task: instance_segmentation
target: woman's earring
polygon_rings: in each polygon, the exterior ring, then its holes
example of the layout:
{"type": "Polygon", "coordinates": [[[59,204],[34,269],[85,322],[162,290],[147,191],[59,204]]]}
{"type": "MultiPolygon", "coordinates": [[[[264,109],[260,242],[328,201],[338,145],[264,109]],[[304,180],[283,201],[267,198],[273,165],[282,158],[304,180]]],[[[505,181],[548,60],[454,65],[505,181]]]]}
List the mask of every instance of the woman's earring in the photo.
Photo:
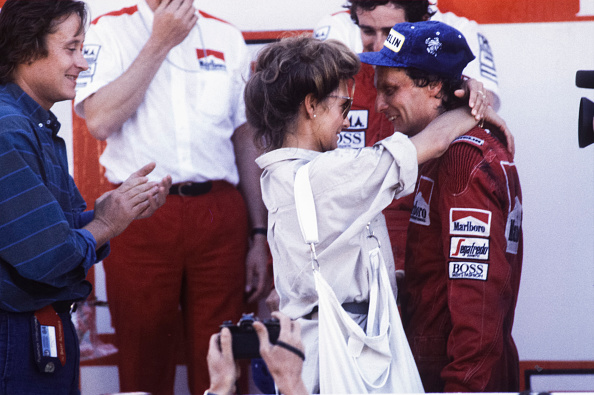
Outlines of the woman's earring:
{"type": "Polygon", "coordinates": [[[315,114],[312,116],[315,118],[318,116],[315,114]]]}

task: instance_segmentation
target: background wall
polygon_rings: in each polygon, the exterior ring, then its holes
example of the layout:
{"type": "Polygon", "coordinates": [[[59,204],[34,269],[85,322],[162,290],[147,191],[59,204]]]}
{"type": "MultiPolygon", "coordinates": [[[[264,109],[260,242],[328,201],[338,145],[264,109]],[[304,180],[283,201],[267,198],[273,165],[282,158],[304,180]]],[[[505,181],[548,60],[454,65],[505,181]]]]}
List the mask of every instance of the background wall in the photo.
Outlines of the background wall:
{"type": "MultiPolygon", "coordinates": [[[[594,100],[594,90],[575,88],[575,72],[580,69],[594,70],[594,0],[560,0],[553,2],[530,0],[438,0],[442,11],[452,10],[484,24],[483,29],[493,48],[500,83],[501,113],[514,133],[516,141],[516,162],[521,176],[524,198],[524,266],[514,329],[514,335],[522,361],[594,361],[594,145],[583,149],[578,148],[577,135],[578,106],[581,96],[594,100]]],[[[269,37],[285,30],[309,30],[324,15],[341,10],[342,0],[301,0],[197,1],[202,9],[234,24],[250,37],[263,32],[262,36],[269,37]]],[[[117,390],[117,371],[112,367],[84,367],[83,372],[83,394],[98,394],[117,390]]],[[[93,18],[109,10],[133,4],[136,0],[88,0],[93,18]]],[[[69,102],[54,107],[64,126],[62,133],[69,140],[72,132],[69,102]]],[[[111,331],[106,309],[99,309],[98,327],[101,334],[111,331]]],[[[565,389],[594,390],[594,383],[585,379],[566,384],[565,389]]],[[[181,368],[178,394],[187,394],[181,368]]],[[[102,298],[101,270],[98,270],[97,295],[102,298]]],[[[540,390],[555,390],[553,382],[540,390]]]]}
{"type": "MultiPolygon", "coordinates": [[[[584,96],[594,101],[594,90],[575,88],[575,71],[581,69],[594,70],[594,0],[563,0],[547,3],[525,0],[474,1],[438,0],[442,11],[450,10],[481,22],[493,49],[499,76],[502,104],[500,112],[514,133],[517,147],[516,162],[520,172],[524,196],[524,228],[525,240],[524,269],[514,332],[522,359],[594,360],[594,145],[581,150],[577,143],[577,126],[579,99],[584,96]]],[[[322,16],[341,10],[344,0],[306,1],[272,0],[244,0],[196,1],[203,10],[232,23],[244,32],[296,30],[311,29],[322,16]]],[[[112,8],[135,3],[135,0],[88,0],[94,17],[112,8]]]]}

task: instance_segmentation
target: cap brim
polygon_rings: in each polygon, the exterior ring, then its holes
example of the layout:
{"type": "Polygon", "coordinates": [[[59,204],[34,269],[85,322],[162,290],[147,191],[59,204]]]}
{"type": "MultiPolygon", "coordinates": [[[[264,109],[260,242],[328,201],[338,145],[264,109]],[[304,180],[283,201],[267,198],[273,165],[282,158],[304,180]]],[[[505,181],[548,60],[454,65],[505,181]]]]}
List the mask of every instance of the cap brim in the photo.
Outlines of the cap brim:
{"type": "Polygon", "coordinates": [[[359,53],[359,57],[362,63],[364,63],[376,66],[397,67],[406,67],[406,65],[400,63],[386,56],[380,52],[367,52],[363,53],[359,53]]]}

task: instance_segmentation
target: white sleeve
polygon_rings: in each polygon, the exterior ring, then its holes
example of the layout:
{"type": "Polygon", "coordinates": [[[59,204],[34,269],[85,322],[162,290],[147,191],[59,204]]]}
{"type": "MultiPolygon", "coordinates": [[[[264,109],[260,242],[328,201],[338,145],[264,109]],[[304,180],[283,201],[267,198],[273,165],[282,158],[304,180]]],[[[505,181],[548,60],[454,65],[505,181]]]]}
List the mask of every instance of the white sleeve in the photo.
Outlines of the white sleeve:
{"type": "Polygon", "coordinates": [[[82,102],[88,97],[123,74],[125,70],[120,52],[120,44],[117,39],[113,39],[118,33],[110,34],[109,29],[102,29],[102,27],[97,25],[92,25],[86,34],[83,51],[84,56],[89,68],[80,74],[77,81],[77,91],[74,103],[74,108],[77,114],[84,118],[84,114],[82,102]]]}
{"type": "Polygon", "coordinates": [[[311,161],[310,174],[315,195],[332,195],[335,202],[343,209],[352,208],[352,213],[363,211],[363,206],[375,213],[382,211],[392,200],[412,193],[417,180],[418,165],[416,148],[407,136],[397,132],[372,146],[359,149],[337,149],[328,151],[311,161]]]}
{"type": "Polygon", "coordinates": [[[343,43],[356,53],[359,53],[363,51],[359,27],[353,22],[348,11],[342,11],[325,17],[321,20],[318,23],[314,29],[314,38],[324,41],[328,39],[335,39],[343,43]]]}
{"type": "Polygon", "coordinates": [[[248,48],[241,34],[238,31],[239,38],[237,39],[238,45],[236,51],[238,58],[238,67],[234,76],[233,77],[234,82],[233,86],[234,92],[232,96],[236,98],[236,102],[234,106],[234,111],[231,117],[235,130],[237,128],[246,122],[246,116],[244,96],[244,92],[246,84],[250,76],[251,70],[251,59],[248,48]]]}

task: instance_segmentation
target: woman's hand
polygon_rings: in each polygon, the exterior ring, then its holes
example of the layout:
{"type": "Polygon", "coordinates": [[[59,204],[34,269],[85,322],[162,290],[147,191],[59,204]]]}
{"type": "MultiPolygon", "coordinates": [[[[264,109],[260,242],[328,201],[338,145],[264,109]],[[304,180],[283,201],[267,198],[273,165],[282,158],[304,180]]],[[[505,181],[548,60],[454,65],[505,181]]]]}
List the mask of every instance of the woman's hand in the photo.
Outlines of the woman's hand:
{"type": "Polygon", "coordinates": [[[469,101],[468,102],[471,109],[471,113],[478,122],[483,119],[490,104],[488,95],[486,90],[481,82],[474,79],[469,79],[464,81],[463,87],[454,92],[455,95],[460,98],[468,97],[469,101]]]}

